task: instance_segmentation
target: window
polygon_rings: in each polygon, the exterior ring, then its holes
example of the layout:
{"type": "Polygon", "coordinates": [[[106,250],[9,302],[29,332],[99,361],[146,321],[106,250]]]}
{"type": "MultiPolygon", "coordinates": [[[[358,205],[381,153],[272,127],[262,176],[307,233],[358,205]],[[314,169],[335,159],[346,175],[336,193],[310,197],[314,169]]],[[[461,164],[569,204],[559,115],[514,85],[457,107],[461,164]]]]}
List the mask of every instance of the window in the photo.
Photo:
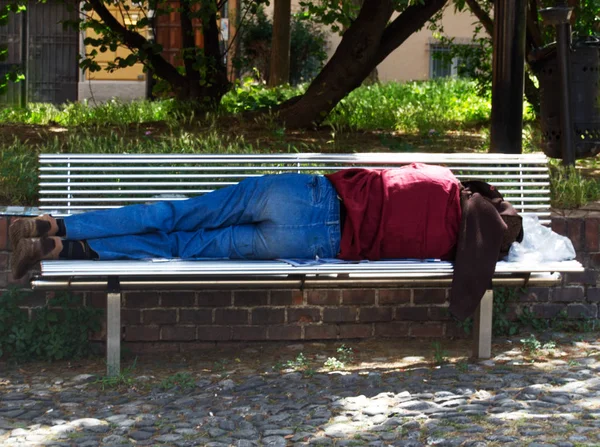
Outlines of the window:
{"type": "Polygon", "coordinates": [[[461,58],[457,57],[451,58],[450,54],[451,50],[451,47],[446,45],[432,44],[430,47],[430,71],[429,76],[432,80],[434,78],[455,77],[459,76],[459,67],[465,63],[461,58]]]}

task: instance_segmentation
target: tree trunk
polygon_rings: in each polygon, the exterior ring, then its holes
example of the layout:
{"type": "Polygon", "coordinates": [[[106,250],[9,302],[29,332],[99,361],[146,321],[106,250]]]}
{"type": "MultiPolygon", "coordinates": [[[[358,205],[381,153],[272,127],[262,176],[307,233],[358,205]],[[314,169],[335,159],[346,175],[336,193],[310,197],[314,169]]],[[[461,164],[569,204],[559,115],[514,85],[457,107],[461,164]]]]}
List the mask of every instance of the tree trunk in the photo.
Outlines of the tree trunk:
{"type": "MultiPolygon", "coordinates": [[[[218,105],[229,86],[229,82],[227,78],[226,68],[222,59],[219,43],[219,30],[217,22],[216,8],[206,8],[202,9],[202,29],[204,45],[203,51],[205,60],[204,62],[205,74],[198,76],[198,80],[192,77],[186,77],[188,94],[180,99],[202,100],[204,104],[210,107],[218,105]]],[[[185,94],[185,89],[181,89],[181,93],[185,94]]],[[[211,0],[215,6],[217,1],[211,0]]]]}
{"type": "Polygon", "coordinates": [[[240,14],[240,0],[228,0],[227,3],[228,7],[229,29],[229,38],[227,44],[228,50],[226,54],[227,60],[227,66],[228,80],[233,83],[239,76],[239,70],[235,63],[235,59],[238,57],[240,45],[240,38],[238,34],[240,14]]]}
{"type": "Polygon", "coordinates": [[[182,54],[186,76],[190,83],[199,83],[200,79],[200,73],[194,66],[196,52],[195,39],[195,32],[192,20],[192,13],[189,0],[180,0],[180,26],[182,46],[182,54]]]}
{"type": "Polygon", "coordinates": [[[274,0],[273,29],[268,86],[273,87],[288,83],[290,74],[290,46],[291,38],[290,34],[291,6],[291,0],[274,0]]]}
{"type": "Polygon", "coordinates": [[[365,0],[357,18],[344,34],[342,40],[333,56],[302,96],[296,101],[289,101],[280,110],[280,116],[285,122],[287,128],[303,128],[322,122],[341,99],[360,85],[373,69],[412,34],[424,25],[430,17],[444,6],[447,0],[426,0],[409,7],[389,25],[386,26],[393,12],[394,0],[365,0]]]}

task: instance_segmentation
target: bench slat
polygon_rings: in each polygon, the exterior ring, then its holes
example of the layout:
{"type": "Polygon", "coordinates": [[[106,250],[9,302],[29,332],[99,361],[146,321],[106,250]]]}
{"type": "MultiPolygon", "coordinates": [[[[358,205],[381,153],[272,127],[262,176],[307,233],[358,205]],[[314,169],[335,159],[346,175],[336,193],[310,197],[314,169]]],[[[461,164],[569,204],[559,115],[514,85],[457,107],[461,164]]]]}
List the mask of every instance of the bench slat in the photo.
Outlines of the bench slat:
{"type": "MultiPolygon", "coordinates": [[[[359,275],[372,274],[383,277],[387,274],[400,275],[434,275],[440,273],[453,273],[452,263],[440,261],[433,262],[405,261],[382,261],[355,263],[337,263],[302,266],[294,266],[282,261],[208,261],[204,260],[184,261],[180,260],[140,261],[42,261],[41,270],[44,277],[55,277],[75,275],[82,277],[89,276],[142,276],[146,275],[157,276],[187,275],[200,276],[232,276],[289,275],[355,274],[359,275]]],[[[496,267],[496,274],[509,274],[535,272],[581,272],[583,267],[576,260],[557,263],[544,263],[530,264],[499,262],[496,267]]]]}

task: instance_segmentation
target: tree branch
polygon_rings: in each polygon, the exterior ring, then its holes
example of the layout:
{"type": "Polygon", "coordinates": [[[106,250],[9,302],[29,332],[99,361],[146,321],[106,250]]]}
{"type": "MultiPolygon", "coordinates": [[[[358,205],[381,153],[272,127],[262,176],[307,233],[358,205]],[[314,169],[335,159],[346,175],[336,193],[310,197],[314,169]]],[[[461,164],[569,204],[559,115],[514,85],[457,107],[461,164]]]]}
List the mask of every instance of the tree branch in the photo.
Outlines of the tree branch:
{"type": "Polygon", "coordinates": [[[145,51],[156,75],[166,80],[172,85],[180,85],[185,82],[185,78],[170,64],[159,54],[155,54],[147,49],[151,44],[148,40],[138,33],[126,29],[110,12],[105,6],[102,0],[88,0],[93,9],[107,26],[114,32],[119,35],[125,45],[129,47],[145,51]]]}
{"type": "Polygon", "coordinates": [[[493,35],[494,23],[491,17],[479,4],[476,0],[466,0],[467,5],[471,11],[477,18],[483,26],[486,31],[491,38],[493,35]]]}
{"type": "Polygon", "coordinates": [[[446,4],[447,0],[425,0],[423,4],[416,4],[409,7],[400,14],[391,24],[387,26],[381,38],[377,54],[376,53],[377,65],[381,62],[393,51],[397,48],[411,35],[418,30],[437,12],[446,4]]]}

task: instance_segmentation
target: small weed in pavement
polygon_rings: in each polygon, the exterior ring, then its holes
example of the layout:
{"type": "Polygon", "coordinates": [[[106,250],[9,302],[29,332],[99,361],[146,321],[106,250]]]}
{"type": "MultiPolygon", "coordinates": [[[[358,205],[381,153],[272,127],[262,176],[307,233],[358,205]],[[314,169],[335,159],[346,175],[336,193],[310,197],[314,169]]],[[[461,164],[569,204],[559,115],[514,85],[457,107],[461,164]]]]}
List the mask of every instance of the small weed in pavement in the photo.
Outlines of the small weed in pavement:
{"type": "Polygon", "coordinates": [[[160,383],[159,387],[164,390],[170,389],[176,387],[183,389],[193,388],[195,384],[192,375],[188,372],[178,372],[166,378],[160,383]]]}
{"type": "Polygon", "coordinates": [[[103,391],[107,388],[131,387],[135,384],[135,380],[132,376],[134,370],[135,370],[137,362],[137,356],[133,363],[130,367],[125,368],[116,376],[111,377],[109,376],[104,376],[91,383],[100,385],[103,391]]]}
{"type": "Polygon", "coordinates": [[[433,357],[435,365],[439,365],[447,363],[448,361],[447,355],[448,355],[447,351],[442,348],[440,343],[435,341],[432,345],[434,352],[433,357]]]}

